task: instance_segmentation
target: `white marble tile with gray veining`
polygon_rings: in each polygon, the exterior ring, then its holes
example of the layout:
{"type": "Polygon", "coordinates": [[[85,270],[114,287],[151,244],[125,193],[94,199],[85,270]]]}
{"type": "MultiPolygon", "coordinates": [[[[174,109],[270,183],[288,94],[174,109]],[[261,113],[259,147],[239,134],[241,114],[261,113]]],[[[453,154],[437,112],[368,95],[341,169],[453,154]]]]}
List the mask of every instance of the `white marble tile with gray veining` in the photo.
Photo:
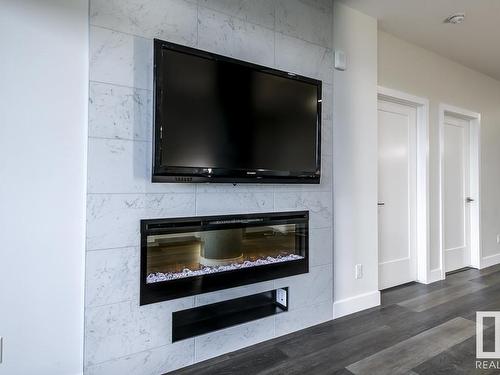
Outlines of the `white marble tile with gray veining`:
{"type": "Polygon", "coordinates": [[[88,193],[144,193],[146,188],[146,181],[151,178],[147,173],[147,142],[143,141],[115,140],[94,138],[90,138],[88,148],[89,152],[88,157],[88,193]]]}
{"type": "Polygon", "coordinates": [[[95,82],[90,82],[89,105],[89,137],[107,138],[128,139],[141,140],[151,142],[152,136],[152,91],[95,82]]]}
{"type": "Polygon", "coordinates": [[[269,317],[244,324],[232,327],[219,331],[196,337],[195,344],[196,361],[201,361],[254,344],[270,339],[274,336],[274,317],[269,317]]]}
{"type": "Polygon", "coordinates": [[[189,339],[157,348],[144,351],[108,361],[92,366],[86,367],[84,371],[86,375],[120,375],[124,374],[143,375],[156,375],[163,374],[176,369],[190,365],[194,362],[194,339],[189,339]]]}
{"type": "Polygon", "coordinates": [[[325,121],[331,121],[333,118],[333,99],[334,95],[333,90],[333,86],[332,84],[324,83],[323,81],[322,88],[322,120],[325,121]]]}
{"type": "Polygon", "coordinates": [[[140,219],[164,218],[184,216],[193,216],[195,211],[195,198],[194,193],[179,193],[177,194],[89,194],[87,201],[87,250],[107,249],[130,246],[137,246],[140,242],[140,219]]]}
{"type": "Polygon", "coordinates": [[[275,211],[292,211],[309,210],[309,222],[310,228],[330,228],[333,222],[332,215],[332,192],[328,191],[329,192],[293,192],[275,191],[275,211]]]}
{"type": "Polygon", "coordinates": [[[88,193],[194,193],[195,189],[195,184],[151,183],[152,167],[151,142],[109,139],[89,138],[88,175],[88,193]]]}
{"type": "Polygon", "coordinates": [[[167,302],[140,306],[137,301],[112,304],[86,309],[85,329],[86,335],[85,363],[87,366],[118,358],[171,343],[171,337],[172,311],[193,307],[194,297],[189,297],[167,302]]]}
{"type": "Polygon", "coordinates": [[[234,17],[208,9],[201,7],[199,9],[199,32],[198,47],[201,49],[251,62],[268,66],[274,66],[274,32],[266,28],[250,23],[246,22],[234,17]]]}
{"type": "Polygon", "coordinates": [[[93,251],[88,251],[86,259],[86,284],[85,303],[86,307],[91,307],[137,299],[139,292],[139,281],[138,281],[140,257],[140,247],[125,247],[127,248],[93,251]]]}
{"type": "Polygon", "coordinates": [[[323,12],[319,7],[313,6],[300,0],[276,0],[276,31],[285,34],[317,44],[329,49],[333,49],[333,11],[323,12]]]}
{"type": "Polygon", "coordinates": [[[320,11],[326,13],[333,13],[333,1],[331,0],[299,0],[303,3],[315,8],[320,11]]]}
{"type": "Polygon", "coordinates": [[[197,306],[220,302],[226,300],[232,299],[268,291],[274,289],[273,281],[267,281],[265,282],[257,283],[249,285],[233,288],[197,295],[195,301],[197,306]]]}
{"type": "Polygon", "coordinates": [[[312,305],[299,309],[276,315],[275,318],[275,330],[276,336],[280,336],[331,320],[333,317],[333,304],[330,300],[316,305],[312,305]]]}
{"type": "Polygon", "coordinates": [[[157,38],[185,45],[195,46],[197,41],[197,4],[183,0],[90,0],[90,24],[149,38],[157,38]]]}
{"type": "Polygon", "coordinates": [[[310,265],[312,267],[318,266],[332,263],[333,255],[333,247],[332,228],[323,228],[319,229],[310,229],[309,247],[310,265]]]}
{"type": "Polygon", "coordinates": [[[198,0],[198,5],[239,18],[245,21],[257,24],[266,27],[270,29],[274,29],[275,17],[275,0],[198,0]]]}
{"type": "Polygon", "coordinates": [[[325,191],[332,191],[333,187],[333,159],[332,155],[327,152],[327,150],[321,155],[321,169],[320,190],[325,191]]]}
{"type": "Polygon", "coordinates": [[[240,214],[256,212],[273,212],[273,192],[252,192],[250,193],[196,193],[196,214],[199,215],[226,214],[240,214]]]}
{"type": "Polygon", "coordinates": [[[322,141],[322,156],[328,155],[331,158],[333,154],[333,121],[331,120],[323,120],[322,123],[321,139],[322,141]]]}
{"type": "Polygon", "coordinates": [[[280,33],[276,33],[276,44],[275,48],[276,60],[276,67],[280,69],[309,77],[321,80],[325,83],[333,83],[333,51],[329,49],[292,37],[280,33]]]}
{"type": "Polygon", "coordinates": [[[289,306],[290,310],[295,310],[306,306],[319,304],[323,302],[330,301],[333,303],[332,276],[333,278],[332,265],[330,264],[314,267],[310,267],[309,273],[274,280],[274,287],[276,288],[289,287],[289,306]]]}
{"type": "Polygon", "coordinates": [[[88,307],[96,306],[136,299],[139,293],[139,283],[137,277],[139,274],[139,265],[140,251],[139,247],[126,247],[124,248],[95,251],[88,251],[86,261],[85,306],[88,307]]]}
{"type": "Polygon", "coordinates": [[[94,81],[152,90],[152,67],[153,45],[152,40],[106,29],[100,27],[92,26],[90,29],[90,80],[94,81]]]}
{"type": "Polygon", "coordinates": [[[196,184],[196,193],[242,193],[265,192],[270,192],[274,191],[274,184],[262,184],[240,183],[236,184],[226,183],[208,183],[204,184],[200,183],[201,184],[196,184]]]}

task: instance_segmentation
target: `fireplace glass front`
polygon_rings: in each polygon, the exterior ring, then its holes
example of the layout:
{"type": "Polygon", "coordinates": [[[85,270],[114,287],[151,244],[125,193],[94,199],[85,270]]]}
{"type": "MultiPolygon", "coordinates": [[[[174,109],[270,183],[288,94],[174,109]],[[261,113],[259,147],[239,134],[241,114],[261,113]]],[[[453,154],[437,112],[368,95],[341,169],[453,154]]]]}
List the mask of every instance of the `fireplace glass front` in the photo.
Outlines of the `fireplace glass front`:
{"type": "Polygon", "coordinates": [[[307,272],[308,216],[307,212],[287,212],[281,213],[204,217],[164,220],[144,220],[141,227],[142,235],[142,249],[141,266],[143,281],[143,294],[148,294],[148,289],[162,295],[188,295],[285,276],[298,273],[307,272]],[[159,286],[168,284],[169,293],[159,286]]]}

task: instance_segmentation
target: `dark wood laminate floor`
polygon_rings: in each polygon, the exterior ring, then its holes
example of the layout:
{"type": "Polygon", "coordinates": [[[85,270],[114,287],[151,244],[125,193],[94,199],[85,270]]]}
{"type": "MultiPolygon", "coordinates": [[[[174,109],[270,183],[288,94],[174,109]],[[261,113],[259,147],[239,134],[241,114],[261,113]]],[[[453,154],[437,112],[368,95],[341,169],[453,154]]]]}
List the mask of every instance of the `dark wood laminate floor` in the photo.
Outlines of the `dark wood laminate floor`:
{"type": "MultiPolygon", "coordinates": [[[[187,367],[173,373],[180,375],[236,374],[240,375],[311,374],[391,374],[487,374],[500,373],[500,370],[476,370],[475,365],[475,315],[476,311],[500,310],[500,265],[480,270],[469,269],[447,276],[446,280],[427,285],[414,283],[382,291],[382,305],[368,310],[309,328],[187,367]]],[[[485,329],[484,338],[485,350],[492,350],[494,343],[494,327],[485,329]]]]}

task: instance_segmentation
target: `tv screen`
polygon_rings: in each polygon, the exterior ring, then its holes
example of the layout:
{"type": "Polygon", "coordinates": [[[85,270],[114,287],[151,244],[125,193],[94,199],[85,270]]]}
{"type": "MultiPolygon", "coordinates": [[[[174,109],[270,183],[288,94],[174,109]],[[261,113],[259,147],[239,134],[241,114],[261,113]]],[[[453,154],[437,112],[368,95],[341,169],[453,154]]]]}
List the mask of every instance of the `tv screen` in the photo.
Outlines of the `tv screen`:
{"type": "Polygon", "coordinates": [[[272,182],[319,183],[320,171],[321,83],[316,80],[161,41],[155,39],[154,78],[155,116],[153,182],[272,182]]]}

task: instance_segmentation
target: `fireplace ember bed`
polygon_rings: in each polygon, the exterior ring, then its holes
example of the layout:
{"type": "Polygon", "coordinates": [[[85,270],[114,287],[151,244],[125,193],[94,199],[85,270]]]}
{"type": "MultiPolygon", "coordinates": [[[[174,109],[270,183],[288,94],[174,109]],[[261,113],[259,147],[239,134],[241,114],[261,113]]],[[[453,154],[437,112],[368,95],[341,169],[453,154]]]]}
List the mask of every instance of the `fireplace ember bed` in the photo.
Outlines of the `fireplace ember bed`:
{"type": "Polygon", "coordinates": [[[141,220],[141,277],[140,300],[141,305],[254,283],[308,272],[308,225],[309,215],[307,211],[213,216],[164,219],[141,220]]]}

